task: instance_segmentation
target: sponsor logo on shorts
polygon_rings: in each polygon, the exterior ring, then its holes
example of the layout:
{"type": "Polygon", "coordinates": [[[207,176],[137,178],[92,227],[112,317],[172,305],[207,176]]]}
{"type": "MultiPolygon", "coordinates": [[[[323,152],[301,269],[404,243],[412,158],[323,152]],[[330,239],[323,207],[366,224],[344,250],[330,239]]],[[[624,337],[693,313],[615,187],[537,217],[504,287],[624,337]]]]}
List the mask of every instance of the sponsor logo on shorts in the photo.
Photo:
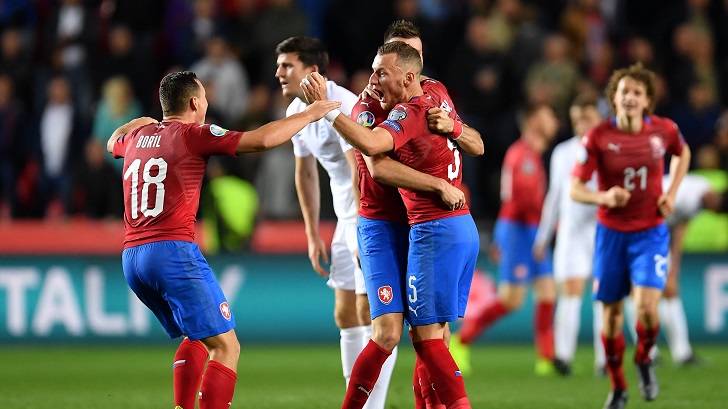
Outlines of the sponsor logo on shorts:
{"type": "Polygon", "coordinates": [[[518,279],[523,279],[527,278],[528,274],[528,268],[524,265],[520,264],[522,265],[517,265],[514,270],[514,276],[518,279]]]}
{"type": "Polygon", "coordinates": [[[386,305],[390,304],[393,298],[393,294],[391,286],[382,286],[377,290],[379,301],[386,305]]]}
{"type": "Polygon", "coordinates": [[[222,315],[226,320],[230,321],[231,319],[231,311],[229,306],[227,302],[224,302],[220,304],[220,310],[222,315]]]}

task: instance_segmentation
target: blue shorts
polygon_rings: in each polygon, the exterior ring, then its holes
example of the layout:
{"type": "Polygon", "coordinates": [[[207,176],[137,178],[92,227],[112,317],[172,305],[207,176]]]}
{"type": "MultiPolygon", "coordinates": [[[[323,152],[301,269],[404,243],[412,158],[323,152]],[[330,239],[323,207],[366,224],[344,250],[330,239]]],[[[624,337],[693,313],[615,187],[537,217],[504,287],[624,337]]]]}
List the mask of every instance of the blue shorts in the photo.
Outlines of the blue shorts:
{"type": "Polygon", "coordinates": [[[208,264],[195,243],[182,241],[160,241],[128,248],[123,251],[122,258],[124,274],[130,288],[137,296],[155,315],[170,337],[174,338],[185,335],[193,341],[224,333],[235,328],[235,319],[219,284],[208,264]]]}
{"type": "Polygon", "coordinates": [[[376,220],[359,217],[357,227],[357,235],[360,260],[370,307],[371,318],[373,319],[381,315],[391,313],[403,313],[406,309],[404,287],[409,244],[409,225],[381,220],[376,220]]]}
{"type": "Polygon", "coordinates": [[[667,274],[667,256],[669,244],[669,230],[665,223],[646,230],[635,232],[620,232],[606,227],[597,222],[594,261],[594,277],[597,283],[594,295],[595,299],[607,303],[619,301],[629,294],[632,286],[651,287],[663,290],[665,285],[667,274]]]}
{"type": "Polygon", "coordinates": [[[543,261],[536,261],[533,256],[533,247],[538,226],[499,219],[496,223],[494,231],[494,240],[499,249],[499,281],[517,284],[522,284],[544,275],[552,275],[552,270],[551,250],[547,251],[543,261]]]}
{"type": "Polygon", "coordinates": [[[405,318],[410,325],[419,326],[445,322],[453,322],[464,315],[479,249],[479,235],[470,214],[414,224],[410,229],[409,252],[407,269],[406,288],[408,309],[405,313],[405,318]]]}

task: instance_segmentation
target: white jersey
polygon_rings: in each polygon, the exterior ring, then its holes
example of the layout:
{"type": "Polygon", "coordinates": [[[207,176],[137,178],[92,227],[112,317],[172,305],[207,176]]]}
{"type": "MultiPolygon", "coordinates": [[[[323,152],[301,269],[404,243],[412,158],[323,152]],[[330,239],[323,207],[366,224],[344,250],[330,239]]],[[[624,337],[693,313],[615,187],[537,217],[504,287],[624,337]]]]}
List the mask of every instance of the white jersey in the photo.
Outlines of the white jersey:
{"type": "MultiPolygon", "coordinates": [[[[353,148],[337,133],[329,122],[323,118],[308,125],[292,138],[295,156],[302,157],[313,155],[327,172],[329,176],[334,210],[339,221],[345,222],[350,221],[355,223],[357,216],[357,208],[354,200],[351,169],[344,153],[353,148]]],[[[343,104],[339,109],[345,116],[350,116],[351,110],[359,99],[355,94],[331,81],[327,81],[327,98],[333,101],[339,101],[343,104]]],[[[295,98],[286,110],[287,117],[305,110],[306,105],[301,99],[295,98]]]]}
{"type": "MultiPolygon", "coordinates": [[[[666,219],[666,223],[671,227],[677,224],[686,222],[695,217],[702,208],[702,199],[705,194],[710,191],[711,187],[708,181],[704,178],[698,175],[690,174],[686,174],[679,187],[676,196],[674,204],[674,214],[666,219]]],[[[669,175],[664,175],[662,184],[664,193],[670,188],[670,179],[669,175]]]]}
{"type": "MultiPolygon", "coordinates": [[[[559,144],[555,147],[551,157],[549,175],[549,188],[545,199],[536,239],[536,243],[547,243],[552,240],[558,224],[559,232],[556,239],[554,254],[554,278],[558,282],[577,277],[586,278],[591,274],[596,225],[596,218],[597,206],[585,204],[574,201],[570,198],[570,189],[572,178],[571,173],[577,158],[578,149],[580,145],[579,138],[574,137],[559,144]]],[[[597,190],[596,173],[586,184],[591,189],[597,190]]]]}
{"type": "MultiPolygon", "coordinates": [[[[577,158],[577,154],[580,143],[576,136],[557,145],[554,149],[550,161],[549,188],[545,199],[537,234],[536,242],[545,243],[550,242],[553,238],[557,223],[561,231],[570,232],[596,223],[596,216],[597,206],[574,201],[570,197],[570,189],[572,178],[571,173],[577,158]]],[[[593,190],[598,190],[595,172],[587,183],[587,187],[593,190]]]]}

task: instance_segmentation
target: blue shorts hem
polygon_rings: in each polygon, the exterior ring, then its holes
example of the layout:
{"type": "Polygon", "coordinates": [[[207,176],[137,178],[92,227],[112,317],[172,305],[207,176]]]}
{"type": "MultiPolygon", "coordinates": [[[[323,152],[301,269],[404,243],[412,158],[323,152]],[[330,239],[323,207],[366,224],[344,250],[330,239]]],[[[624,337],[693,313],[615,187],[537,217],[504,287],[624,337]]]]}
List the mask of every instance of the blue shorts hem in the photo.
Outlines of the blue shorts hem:
{"type": "Polygon", "coordinates": [[[445,316],[435,317],[431,317],[420,319],[414,319],[408,318],[407,321],[410,325],[415,326],[422,326],[429,325],[442,322],[453,322],[457,321],[459,317],[456,315],[449,315],[445,316]]]}
{"type": "Polygon", "coordinates": [[[214,329],[209,330],[200,332],[195,334],[185,334],[189,339],[193,341],[202,339],[222,334],[227,332],[235,328],[234,322],[232,326],[228,325],[218,327],[214,329]]]}

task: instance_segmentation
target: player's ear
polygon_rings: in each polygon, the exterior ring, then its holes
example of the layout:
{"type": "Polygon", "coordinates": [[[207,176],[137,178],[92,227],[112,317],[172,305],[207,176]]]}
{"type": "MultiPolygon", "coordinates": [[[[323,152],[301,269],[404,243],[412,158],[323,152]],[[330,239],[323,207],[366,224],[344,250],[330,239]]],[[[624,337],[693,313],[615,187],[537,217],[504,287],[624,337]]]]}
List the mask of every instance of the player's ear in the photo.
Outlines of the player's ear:
{"type": "Polygon", "coordinates": [[[189,101],[189,108],[194,111],[197,111],[199,108],[199,103],[197,99],[197,97],[191,97],[189,101]]]}

